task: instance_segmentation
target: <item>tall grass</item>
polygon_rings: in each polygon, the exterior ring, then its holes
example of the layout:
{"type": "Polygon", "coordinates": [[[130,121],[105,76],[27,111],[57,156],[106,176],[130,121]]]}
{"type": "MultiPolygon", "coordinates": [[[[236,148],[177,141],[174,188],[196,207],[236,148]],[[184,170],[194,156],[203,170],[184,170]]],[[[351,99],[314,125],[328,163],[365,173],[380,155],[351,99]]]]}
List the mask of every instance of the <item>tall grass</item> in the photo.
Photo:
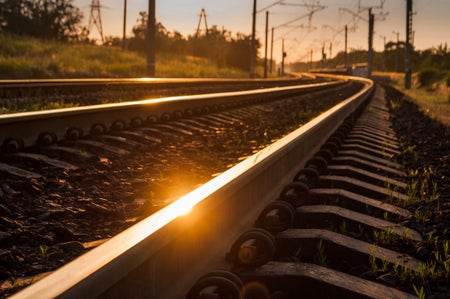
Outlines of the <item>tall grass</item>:
{"type": "Polygon", "coordinates": [[[389,76],[393,86],[406,95],[420,106],[423,111],[431,117],[437,119],[446,126],[450,126],[450,88],[445,79],[440,80],[434,83],[432,88],[420,85],[418,77],[418,73],[414,73],[412,77],[412,89],[404,89],[404,73],[385,73],[379,72],[376,74],[389,76]]]}
{"type": "MultiPolygon", "coordinates": [[[[50,41],[45,41],[33,38],[21,37],[0,34],[0,79],[27,79],[50,78],[111,78],[146,77],[146,57],[137,53],[128,51],[122,52],[119,48],[86,44],[73,44],[50,41]]],[[[158,54],[155,61],[156,75],[158,77],[247,77],[248,73],[241,70],[229,68],[219,68],[207,60],[188,56],[178,56],[166,54],[158,54]]]]}

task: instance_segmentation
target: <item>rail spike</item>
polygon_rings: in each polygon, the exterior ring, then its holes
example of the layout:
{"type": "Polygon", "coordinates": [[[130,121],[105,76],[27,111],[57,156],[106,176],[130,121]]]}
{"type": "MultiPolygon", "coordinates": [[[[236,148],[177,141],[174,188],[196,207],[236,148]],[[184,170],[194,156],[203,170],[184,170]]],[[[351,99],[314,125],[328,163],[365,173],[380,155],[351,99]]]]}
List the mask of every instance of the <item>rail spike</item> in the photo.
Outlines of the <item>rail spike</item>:
{"type": "Polygon", "coordinates": [[[84,135],[84,133],[82,129],[77,127],[72,127],[68,128],[65,135],[68,140],[76,140],[80,138],[84,135]]]}
{"type": "Polygon", "coordinates": [[[93,135],[99,135],[103,134],[107,132],[107,129],[105,125],[101,123],[96,123],[92,125],[90,132],[93,135]]]}
{"type": "Polygon", "coordinates": [[[46,146],[54,144],[57,142],[57,137],[55,133],[53,132],[44,132],[40,134],[39,135],[37,139],[37,144],[40,146],[46,146]]]}
{"type": "Polygon", "coordinates": [[[24,148],[24,143],[22,139],[21,138],[17,138],[11,137],[13,138],[9,138],[5,139],[2,145],[1,150],[4,153],[14,153],[20,151],[24,148]]]}

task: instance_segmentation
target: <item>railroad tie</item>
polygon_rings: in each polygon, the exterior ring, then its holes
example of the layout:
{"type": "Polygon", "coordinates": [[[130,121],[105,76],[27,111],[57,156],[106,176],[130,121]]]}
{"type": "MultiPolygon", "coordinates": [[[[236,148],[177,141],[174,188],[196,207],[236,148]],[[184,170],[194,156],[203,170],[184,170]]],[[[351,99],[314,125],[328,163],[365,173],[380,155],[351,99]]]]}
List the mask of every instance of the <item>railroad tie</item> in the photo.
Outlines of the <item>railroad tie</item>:
{"type": "Polygon", "coordinates": [[[219,276],[241,289],[241,294],[293,298],[415,298],[415,296],[396,289],[397,279],[377,274],[381,266],[415,272],[419,271],[421,262],[407,253],[389,249],[386,239],[405,244],[412,244],[422,241],[421,234],[403,224],[412,214],[400,206],[409,199],[406,193],[406,173],[397,159],[400,153],[395,134],[389,124],[389,115],[381,88],[377,88],[375,95],[351,129],[337,139],[333,139],[337,147],[335,155],[331,155],[329,150],[319,151],[318,157],[311,159],[290,185],[285,186],[278,199],[267,206],[255,223],[257,228],[246,231],[231,247],[226,258],[234,264],[233,273],[240,281],[225,274],[208,274],[201,278],[188,294],[186,298],[197,298],[203,292],[207,292],[207,286],[212,284],[227,294],[225,284],[211,277],[219,276]]]}

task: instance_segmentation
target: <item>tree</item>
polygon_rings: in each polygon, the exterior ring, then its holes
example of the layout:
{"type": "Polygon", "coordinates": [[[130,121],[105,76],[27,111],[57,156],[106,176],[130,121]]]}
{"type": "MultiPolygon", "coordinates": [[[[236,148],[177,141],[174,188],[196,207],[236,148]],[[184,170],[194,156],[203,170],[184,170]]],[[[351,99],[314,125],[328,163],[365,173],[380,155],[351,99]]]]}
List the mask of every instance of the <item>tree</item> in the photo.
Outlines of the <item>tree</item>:
{"type": "MultiPolygon", "coordinates": [[[[224,29],[220,30],[217,26],[212,26],[205,35],[197,36],[197,35],[188,37],[188,41],[191,45],[193,55],[199,57],[204,57],[214,62],[220,67],[226,66],[239,68],[245,70],[247,70],[250,66],[251,44],[251,36],[238,33],[233,37],[230,31],[224,29]]],[[[256,42],[256,48],[260,47],[259,39],[256,42]]]]}
{"type": "Polygon", "coordinates": [[[11,33],[22,35],[26,35],[44,39],[65,40],[71,40],[78,39],[82,36],[83,29],[80,24],[83,17],[79,9],[72,5],[73,0],[0,0],[0,30],[11,33]]]}
{"type": "MultiPolygon", "coordinates": [[[[156,52],[167,52],[179,54],[187,54],[187,43],[186,39],[182,35],[182,34],[176,31],[170,32],[158,21],[156,25],[155,48],[156,52]]],[[[133,37],[128,40],[129,44],[127,48],[135,51],[144,52],[146,47],[146,43],[147,25],[148,16],[147,12],[143,11],[139,13],[140,17],[137,21],[137,23],[132,29],[133,37]]]]}
{"type": "MultiPolygon", "coordinates": [[[[246,70],[250,68],[250,61],[249,57],[251,56],[251,48],[252,44],[251,39],[251,35],[246,35],[238,33],[234,39],[232,40],[231,49],[228,56],[228,64],[231,66],[246,70]]],[[[259,49],[261,45],[258,39],[256,41],[256,49],[259,49]]]]}
{"type": "MultiPolygon", "coordinates": [[[[190,36],[186,39],[182,34],[176,31],[169,31],[158,21],[156,25],[155,47],[156,53],[189,54],[198,57],[206,58],[220,67],[228,66],[229,67],[235,67],[247,70],[249,68],[251,48],[251,37],[243,34],[238,34],[233,38],[231,32],[223,28],[221,29],[214,25],[208,31],[205,35],[196,35],[190,36]]],[[[141,52],[145,51],[145,43],[147,28],[147,12],[140,12],[137,23],[132,29],[133,35],[128,41],[128,49],[141,52]]],[[[257,48],[261,47],[257,39],[257,48]]]]}

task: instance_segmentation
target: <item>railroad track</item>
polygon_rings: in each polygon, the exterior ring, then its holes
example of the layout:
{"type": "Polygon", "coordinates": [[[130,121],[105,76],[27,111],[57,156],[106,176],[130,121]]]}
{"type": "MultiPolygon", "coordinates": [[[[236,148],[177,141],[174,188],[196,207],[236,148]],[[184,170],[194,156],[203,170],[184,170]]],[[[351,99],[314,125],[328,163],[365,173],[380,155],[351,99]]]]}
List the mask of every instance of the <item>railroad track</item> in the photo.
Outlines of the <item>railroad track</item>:
{"type": "Polygon", "coordinates": [[[49,107],[64,107],[80,106],[154,98],[191,94],[203,94],[207,93],[246,90],[323,82],[325,78],[303,74],[288,79],[284,78],[264,80],[250,79],[160,79],[151,78],[129,79],[84,79],[48,80],[0,80],[0,107],[3,113],[28,111],[30,106],[38,110],[45,110],[49,107]]]}
{"type": "Polygon", "coordinates": [[[265,80],[249,79],[184,79],[155,78],[123,79],[66,79],[12,80],[0,80],[0,97],[3,99],[34,96],[47,96],[55,93],[73,95],[77,93],[84,93],[92,91],[98,92],[100,90],[131,90],[135,91],[139,89],[153,89],[158,91],[168,89],[209,90],[218,89],[225,90],[230,87],[235,90],[242,89],[252,89],[272,87],[306,83],[312,83],[319,79],[314,75],[303,74],[289,79],[283,78],[278,78],[265,80]]]}
{"type": "MultiPolygon", "coordinates": [[[[291,88],[285,88],[281,90],[277,87],[258,91],[241,92],[238,96],[232,93],[215,94],[195,97],[187,96],[176,97],[172,99],[127,102],[119,104],[101,105],[67,109],[58,109],[37,113],[16,113],[12,115],[2,115],[0,122],[2,129],[0,133],[0,140],[2,152],[13,152],[35,144],[47,144],[52,143],[62,138],[73,139],[89,133],[102,133],[110,128],[117,129],[139,126],[146,123],[157,122],[161,119],[166,121],[187,116],[197,115],[209,111],[216,111],[247,104],[259,102],[272,98],[276,93],[280,96],[289,94],[309,92],[320,89],[326,86],[336,86],[343,83],[342,81],[334,81],[307,85],[302,89],[298,89],[297,85],[291,88]],[[122,119],[124,115],[131,115],[129,120],[122,119]],[[29,125],[32,119],[33,125],[29,125]]],[[[280,84],[292,84],[299,81],[290,80],[280,84]]],[[[254,87],[255,82],[242,81],[254,87]]],[[[202,86],[211,84],[201,80],[202,86]]],[[[98,88],[99,83],[95,83],[93,88],[98,88]]],[[[73,85],[62,85],[67,89],[73,85]]],[[[277,85],[276,80],[270,83],[277,85]]],[[[199,81],[193,81],[199,86],[199,81]]],[[[80,88],[87,87],[82,84],[80,88]]],[[[223,80],[229,85],[229,81],[223,80]]],[[[262,86],[258,82],[256,86],[262,86]]],[[[126,87],[135,86],[131,84],[126,87]]]]}
{"type": "MultiPolygon", "coordinates": [[[[395,161],[395,156],[399,154],[394,134],[389,127],[382,91],[378,89],[366,108],[374,89],[372,81],[352,78],[365,86],[362,90],[295,131],[228,170],[188,194],[17,294],[12,298],[124,298],[182,298],[237,298],[244,292],[248,298],[267,298],[278,296],[282,298],[297,298],[301,295],[307,298],[409,298],[413,296],[388,286],[369,277],[372,267],[384,265],[417,272],[420,262],[406,254],[370,243],[367,236],[385,234],[412,243],[421,241],[421,236],[412,229],[403,226],[399,223],[410,216],[409,212],[394,205],[405,199],[404,171],[395,161]]],[[[3,153],[20,155],[24,147],[49,146],[62,139],[77,139],[87,133],[105,135],[111,129],[122,131],[156,123],[155,116],[168,122],[194,115],[198,111],[214,111],[239,105],[269,102],[280,89],[264,92],[220,95],[178,98],[164,103],[144,102],[110,106],[107,113],[81,125],[79,112],[67,111],[58,117],[59,129],[49,129],[52,113],[43,113],[35,129],[26,129],[24,114],[11,123],[23,123],[23,129],[1,131],[20,132],[17,136],[1,135],[3,153]],[[120,119],[124,112],[133,116],[127,121],[120,119]],[[199,108],[206,99],[209,106],[199,108]]],[[[313,85],[304,89],[338,88],[345,81],[313,85]]],[[[303,91],[297,87],[287,87],[281,89],[283,98],[303,91]]],[[[91,107],[82,111],[94,115],[100,107],[91,107]]],[[[40,173],[21,173],[26,176],[40,173]]]]}

